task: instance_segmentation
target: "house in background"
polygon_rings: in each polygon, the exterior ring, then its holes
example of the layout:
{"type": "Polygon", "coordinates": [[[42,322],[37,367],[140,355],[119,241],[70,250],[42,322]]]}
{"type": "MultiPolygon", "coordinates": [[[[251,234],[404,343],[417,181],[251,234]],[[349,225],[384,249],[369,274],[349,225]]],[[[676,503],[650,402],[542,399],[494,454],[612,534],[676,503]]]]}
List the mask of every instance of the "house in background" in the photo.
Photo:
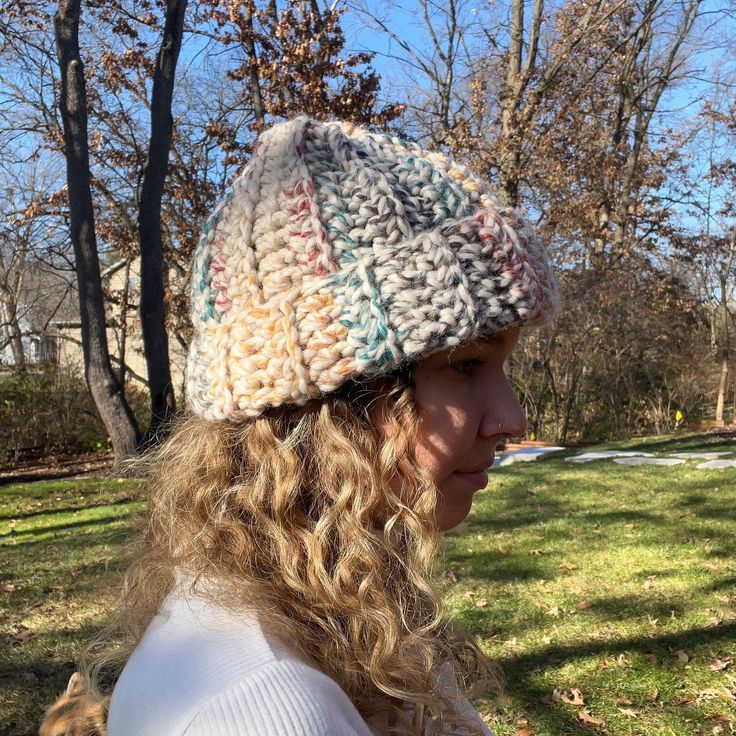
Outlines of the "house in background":
{"type": "MultiPolygon", "coordinates": [[[[76,282],[67,272],[64,279],[59,275],[42,279],[43,288],[29,286],[24,292],[23,299],[33,304],[33,308],[26,310],[23,326],[25,355],[27,364],[36,366],[51,363],[83,374],[84,367],[76,282]]],[[[142,387],[147,386],[147,370],[143,349],[138,309],[140,284],[138,259],[130,261],[123,259],[110,264],[101,273],[105,291],[113,297],[106,305],[107,339],[112,365],[119,379],[135,382],[142,387]]],[[[169,333],[170,368],[176,396],[183,394],[186,347],[176,335],[169,333]]],[[[6,365],[13,363],[12,353],[6,348],[0,357],[6,365]]]]}

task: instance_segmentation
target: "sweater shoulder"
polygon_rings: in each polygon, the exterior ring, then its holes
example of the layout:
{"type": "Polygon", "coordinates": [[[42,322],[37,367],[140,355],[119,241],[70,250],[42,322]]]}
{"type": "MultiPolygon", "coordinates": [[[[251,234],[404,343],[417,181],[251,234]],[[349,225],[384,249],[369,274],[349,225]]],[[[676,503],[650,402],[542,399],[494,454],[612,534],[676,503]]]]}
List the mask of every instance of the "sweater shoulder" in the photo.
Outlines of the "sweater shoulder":
{"type": "Polygon", "coordinates": [[[185,736],[336,736],[373,736],[377,733],[370,728],[336,682],[311,666],[295,659],[276,660],[210,699],[195,717],[184,732],[185,736]]]}

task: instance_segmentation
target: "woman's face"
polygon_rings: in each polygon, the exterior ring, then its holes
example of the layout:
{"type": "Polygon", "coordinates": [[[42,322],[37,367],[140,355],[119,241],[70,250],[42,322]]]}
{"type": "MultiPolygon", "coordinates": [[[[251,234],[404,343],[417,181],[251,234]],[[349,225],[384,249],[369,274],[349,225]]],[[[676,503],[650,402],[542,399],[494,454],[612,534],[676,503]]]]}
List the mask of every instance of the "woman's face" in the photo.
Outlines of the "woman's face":
{"type": "Polygon", "coordinates": [[[487,485],[486,471],[493,463],[497,443],[506,438],[524,435],[526,428],[526,416],[505,375],[504,364],[519,340],[520,327],[513,327],[465,346],[437,353],[417,363],[412,374],[420,417],[418,441],[415,450],[417,461],[430,471],[439,491],[436,519],[440,530],[447,530],[459,524],[469,513],[474,493],[487,485]]]}

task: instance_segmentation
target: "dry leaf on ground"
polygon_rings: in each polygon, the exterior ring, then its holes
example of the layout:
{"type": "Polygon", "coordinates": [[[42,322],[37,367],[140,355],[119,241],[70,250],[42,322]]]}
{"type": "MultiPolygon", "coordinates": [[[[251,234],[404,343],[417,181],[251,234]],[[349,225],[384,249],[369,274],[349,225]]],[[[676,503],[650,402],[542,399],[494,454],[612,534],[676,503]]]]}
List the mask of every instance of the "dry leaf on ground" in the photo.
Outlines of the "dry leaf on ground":
{"type": "Polygon", "coordinates": [[[720,672],[725,670],[733,664],[733,659],[729,657],[724,659],[716,658],[709,666],[710,669],[715,672],[720,672]]]}
{"type": "Polygon", "coordinates": [[[593,715],[587,711],[584,710],[577,713],[577,718],[583,723],[597,727],[601,727],[605,725],[604,719],[597,717],[593,715]]]}
{"type": "Polygon", "coordinates": [[[582,693],[579,689],[575,688],[569,692],[563,689],[555,689],[552,694],[552,700],[556,702],[560,702],[571,705],[580,706],[585,704],[584,697],[582,693]]]}

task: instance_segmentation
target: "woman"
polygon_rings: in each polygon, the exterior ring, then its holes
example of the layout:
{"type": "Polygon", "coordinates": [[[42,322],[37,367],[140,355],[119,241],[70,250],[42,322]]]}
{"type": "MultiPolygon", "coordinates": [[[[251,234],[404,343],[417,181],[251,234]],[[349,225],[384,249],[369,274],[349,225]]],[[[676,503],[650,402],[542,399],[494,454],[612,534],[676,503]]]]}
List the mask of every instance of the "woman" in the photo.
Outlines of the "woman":
{"type": "Polygon", "coordinates": [[[429,577],[439,532],[456,526],[469,511],[474,493],[485,487],[497,442],[525,432],[525,417],[502,368],[523,328],[549,316],[557,295],[545,253],[530,227],[510,210],[499,211],[485,184],[461,164],[396,138],[335,122],[325,123],[302,117],[273,127],[260,137],[250,162],[207,223],[194,260],[192,290],[193,339],[189,355],[187,392],[193,416],[182,421],[164,445],[145,461],[150,478],[146,529],[126,576],[117,623],[127,636],[116,660],[126,662],[110,700],[109,736],[257,736],[489,733],[463,697],[474,682],[488,692],[495,673],[474,643],[450,628],[429,577]]]}

